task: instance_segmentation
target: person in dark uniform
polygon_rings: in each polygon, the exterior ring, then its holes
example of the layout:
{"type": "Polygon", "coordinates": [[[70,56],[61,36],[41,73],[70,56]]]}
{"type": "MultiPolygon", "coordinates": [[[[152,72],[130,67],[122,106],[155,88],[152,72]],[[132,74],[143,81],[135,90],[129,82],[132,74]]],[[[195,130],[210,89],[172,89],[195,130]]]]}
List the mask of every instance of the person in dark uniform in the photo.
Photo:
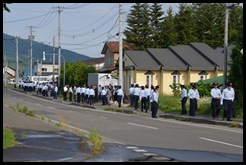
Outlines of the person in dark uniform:
{"type": "Polygon", "coordinates": [[[138,84],[135,84],[134,93],[133,92],[134,98],[134,105],[135,103],[134,107],[136,111],[138,108],[138,104],[140,92],[140,89],[138,84]]]}
{"type": "Polygon", "coordinates": [[[120,108],[121,108],[122,99],[124,98],[124,94],[123,90],[122,90],[120,85],[116,88],[118,88],[116,92],[117,98],[116,96],[117,100],[119,109],[120,108]]]}
{"type": "Polygon", "coordinates": [[[196,84],[194,83],[191,84],[192,88],[190,89],[189,90],[188,95],[190,99],[190,104],[189,115],[195,117],[195,113],[197,109],[197,100],[200,98],[198,90],[196,88],[196,84]]]}
{"type": "Polygon", "coordinates": [[[180,99],[181,103],[181,108],[182,110],[181,115],[187,114],[186,106],[187,98],[187,91],[184,85],[180,85],[181,89],[180,99]]]}
{"type": "Polygon", "coordinates": [[[227,87],[228,88],[225,88],[222,92],[221,98],[220,102],[222,106],[223,105],[224,112],[222,120],[225,120],[223,119],[227,118],[227,121],[231,121],[231,115],[233,107],[233,103],[235,95],[235,93],[233,89],[232,88],[232,83],[226,83],[227,87]]]}
{"type": "Polygon", "coordinates": [[[147,114],[147,112],[148,112],[146,104],[147,97],[147,93],[144,86],[141,86],[141,89],[139,97],[140,98],[141,106],[141,111],[143,111],[143,108],[147,114]]]}
{"type": "Polygon", "coordinates": [[[134,84],[131,84],[131,88],[130,86],[129,90],[128,94],[129,93],[130,106],[133,107],[134,107],[134,97],[133,92],[134,88],[134,84]]]}
{"type": "Polygon", "coordinates": [[[153,103],[152,101],[152,118],[159,118],[157,117],[158,107],[158,100],[159,96],[158,91],[159,87],[155,86],[157,87],[155,88],[152,96],[153,103]]]}
{"type": "Polygon", "coordinates": [[[221,92],[219,88],[218,90],[218,83],[216,82],[213,83],[213,88],[211,90],[211,98],[212,96],[211,102],[211,106],[212,118],[214,119],[218,118],[219,112],[220,112],[220,108],[221,104],[220,106],[221,92]]]}

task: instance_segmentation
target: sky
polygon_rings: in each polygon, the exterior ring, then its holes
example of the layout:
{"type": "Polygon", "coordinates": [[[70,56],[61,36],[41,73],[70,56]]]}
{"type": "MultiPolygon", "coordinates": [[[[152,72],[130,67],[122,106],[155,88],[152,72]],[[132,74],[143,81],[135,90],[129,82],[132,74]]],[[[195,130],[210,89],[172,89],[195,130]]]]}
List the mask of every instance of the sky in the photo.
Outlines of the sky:
{"type": "MultiPolygon", "coordinates": [[[[23,39],[27,39],[31,34],[31,28],[34,41],[41,42],[48,45],[53,46],[53,39],[55,36],[55,44],[58,48],[58,27],[60,27],[60,38],[61,53],[62,55],[62,49],[67,49],[93,58],[97,58],[105,56],[101,52],[106,41],[119,41],[119,36],[115,35],[119,32],[119,3],[14,3],[7,5],[11,12],[3,11],[3,33],[13,36],[17,36],[23,39]],[[60,7],[60,26],[58,22],[58,7],[60,7]]],[[[127,25],[126,18],[130,11],[131,7],[135,3],[122,3],[122,28],[123,32],[127,25]]],[[[162,3],[162,8],[165,14],[170,5],[174,11],[178,12],[178,3],[162,3]]]]}

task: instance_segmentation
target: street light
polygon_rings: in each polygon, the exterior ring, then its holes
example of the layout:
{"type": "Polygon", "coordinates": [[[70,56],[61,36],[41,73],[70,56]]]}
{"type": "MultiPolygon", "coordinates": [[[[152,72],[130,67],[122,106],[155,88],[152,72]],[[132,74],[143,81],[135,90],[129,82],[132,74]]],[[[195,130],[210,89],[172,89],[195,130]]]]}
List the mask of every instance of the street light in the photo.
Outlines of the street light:
{"type": "MultiPolygon", "coordinates": [[[[65,86],[65,60],[64,56],[60,55],[63,59],[64,63],[64,68],[63,81],[63,86],[65,86]]],[[[44,62],[46,58],[45,59],[45,55],[55,55],[53,54],[45,54],[45,51],[43,51],[43,58],[44,62]]],[[[54,62],[53,63],[53,74],[54,72],[54,62]]],[[[59,54],[54,54],[57,55],[59,54]]],[[[54,58],[52,59],[54,60],[54,58]]],[[[58,78],[60,78],[59,76],[58,78]]],[[[59,83],[58,85],[60,85],[59,83]]],[[[54,77],[53,78],[54,80],[54,77]]]]}

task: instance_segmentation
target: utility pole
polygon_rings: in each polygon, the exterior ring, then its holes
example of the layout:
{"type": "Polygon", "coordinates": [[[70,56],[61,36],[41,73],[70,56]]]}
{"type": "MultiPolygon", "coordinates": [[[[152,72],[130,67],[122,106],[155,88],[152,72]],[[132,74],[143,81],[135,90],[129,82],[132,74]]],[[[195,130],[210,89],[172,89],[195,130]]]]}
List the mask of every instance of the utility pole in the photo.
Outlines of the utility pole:
{"type": "Polygon", "coordinates": [[[60,38],[60,14],[62,10],[60,6],[56,7],[58,10],[58,87],[60,87],[60,79],[61,65],[61,53],[60,38]]]}
{"type": "Polygon", "coordinates": [[[16,35],[16,89],[19,85],[19,74],[18,69],[19,71],[18,60],[18,38],[16,35]]]}
{"type": "Polygon", "coordinates": [[[30,82],[32,79],[32,41],[34,38],[34,36],[32,34],[32,26],[30,26],[30,37],[29,35],[30,43],[30,82]]]}
{"type": "Polygon", "coordinates": [[[122,52],[122,5],[123,4],[119,3],[119,84],[122,88],[124,91],[123,82],[123,67],[122,52]]]}
{"type": "Polygon", "coordinates": [[[6,88],[7,82],[6,83],[7,80],[7,71],[6,73],[7,68],[7,64],[6,53],[4,57],[5,65],[4,70],[5,84],[4,84],[6,88]]]}
{"type": "Polygon", "coordinates": [[[53,79],[52,77],[53,84],[53,88],[54,86],[54,72],[55,58],[55,35],[53,38],[53,79]]]}
{"type": "Polygon", "coordinates": [[[225,27],[224,42],[224,71],[223,76],[224,74],[223,79],[223,88],[224,90],[226,86],[227,76],[227,54],[228,38],[228,26],[229,10],[229,4],[226,4],[225,17],[225,27]]]}

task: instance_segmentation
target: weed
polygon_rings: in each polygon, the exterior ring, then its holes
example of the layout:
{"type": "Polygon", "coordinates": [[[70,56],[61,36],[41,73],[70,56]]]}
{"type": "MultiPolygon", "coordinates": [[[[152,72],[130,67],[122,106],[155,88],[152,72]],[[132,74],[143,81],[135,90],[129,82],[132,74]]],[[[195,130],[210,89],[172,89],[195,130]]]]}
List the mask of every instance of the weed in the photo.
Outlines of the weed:
{"type": "Polygon", "coordinates": [[[184,121],[186,121],[186,118],[181,117],[177,117],[176,119],[175,117],[175,120],[184,121]]]}
{"type": "Polygon", "coordinates": [[[85,141],[83,139],[81,142],[81,147],[83,152],[84,152],[86,148],[85,141]]]}
{"type": "Polygon", "coordinates": [[[56,123],[55,126],[60,127],[62,126],[60,122],[58,123],[56,123]]]}
{"type": "Polygon", "coordinates": [[[25,115],[28,111],[28,110],[27,106],[24,106],[23,109],[23,113],[25,113],[25,115]]]}
{"type": "Polygon", "coordinates": [[[44,121],[45,119],[45,118],[42,114],[41,116],[41,120],[44,121]]]}
{"type": "Polygon", "coordinates": [[[35,115],[34,111],[29,111],[25,114],[32,117],[35,117],[35,115]]]}
{"type": "Polygon", "coordinates": [[[231,127],[239,127],[239,124],[237,123],[229,123],[228,126],[231,127]]]}
{"type": "Polygon", "coordinates": [[[51,119],[48,119],[48,122],[51,123],[51,119]]]}
{"type": "Polygon", "coordinates": [[[97,130],[93,129],[92,129],[90,133],[89,138],[93,146],[93,151],[91,152],[95,155],[101,152],[102,150],[102,137],[98,132],[97,130]]]}
{"type": "Polygon", "coordinates": [[[26,136],[23,132],[20,136],[22,137],[20,138],[26,138],[26,136]]]}

